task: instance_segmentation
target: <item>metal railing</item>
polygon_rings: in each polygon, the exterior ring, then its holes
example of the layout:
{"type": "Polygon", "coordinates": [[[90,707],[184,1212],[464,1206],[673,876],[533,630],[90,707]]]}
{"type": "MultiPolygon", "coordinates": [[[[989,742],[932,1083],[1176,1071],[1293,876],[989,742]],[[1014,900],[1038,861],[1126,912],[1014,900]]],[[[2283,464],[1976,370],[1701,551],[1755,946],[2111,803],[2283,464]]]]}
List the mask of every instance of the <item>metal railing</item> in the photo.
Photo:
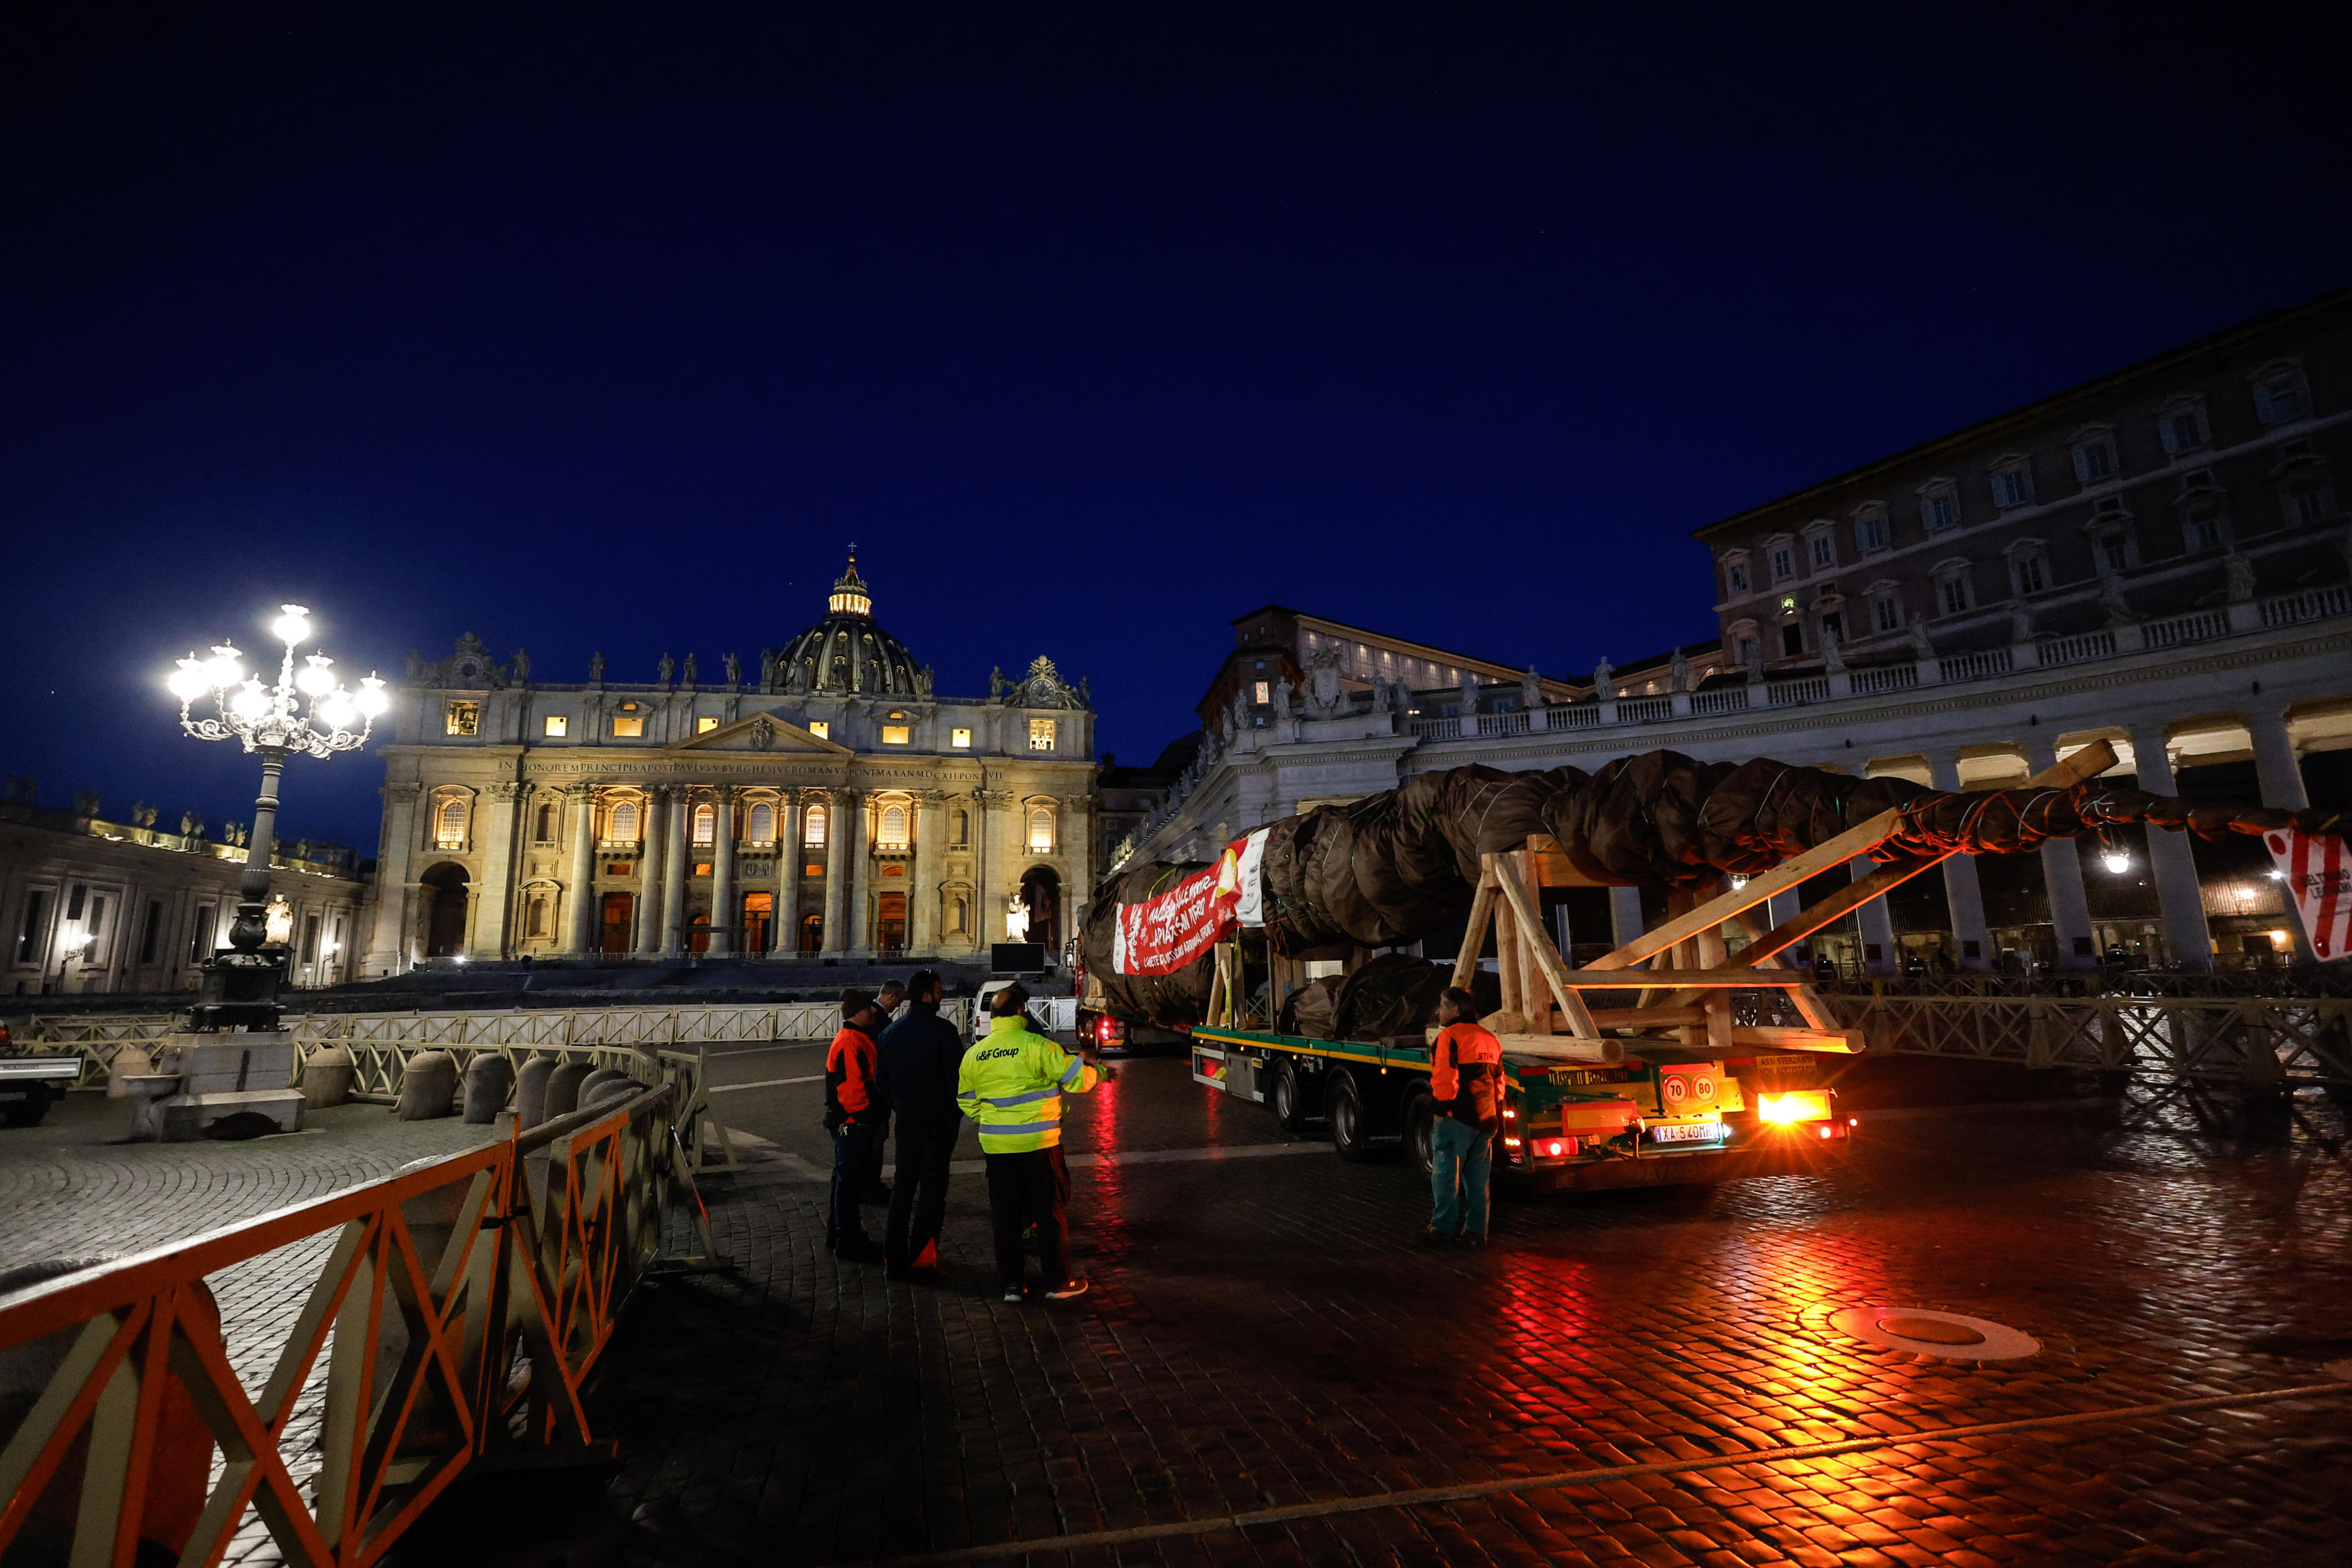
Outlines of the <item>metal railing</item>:
{"type": "MultiPolygon", "coordinates": [[[[655,1267],[673,1185],[693,1187],[672,1114],[679,1090],[666,1083],[497,1142],[121,1261],[77,1271],[0,1302],[0,1352],[46,1346],[48,1372],[0,1458],[0,1553],[14,1546],[74,1562],[127,1563],[158,1547],[185,1564],[219,1563],[254,1513],[289,1562],[312,1568],[366,1568],[474,1461],[504,1450],[593,1451],[582,1391],[636,1284],[655,1267]],[[316,1261],[302,1309],[289,1321],[225,1319],[205,1280],[221,1270],[308,1243],[316,1261]],[[276,1350],[267,1382],[251,1393],[232,1363],[256,1344],[276,1350]],[[53,1481],[79,1496],[45,1498],[53,1481]]],[[[698,1201],[688,1205],[703,1253],[688,1267],[715,1262],[698,1201]]]]}
{"type": "Polygon", "coordinates": [[[2352,1001],[2337,998],[2218,997],[1856,996],[1832,994],[1824,998],[1847,1027],[1864,1030],[1871,1053],[1948,1057],[2015,1063],[2033,1068],[2074,1068],[2146,1073],[2173,1079],[2223,1079],[2258,1087],[2352,1081],[2352,1001]]]}

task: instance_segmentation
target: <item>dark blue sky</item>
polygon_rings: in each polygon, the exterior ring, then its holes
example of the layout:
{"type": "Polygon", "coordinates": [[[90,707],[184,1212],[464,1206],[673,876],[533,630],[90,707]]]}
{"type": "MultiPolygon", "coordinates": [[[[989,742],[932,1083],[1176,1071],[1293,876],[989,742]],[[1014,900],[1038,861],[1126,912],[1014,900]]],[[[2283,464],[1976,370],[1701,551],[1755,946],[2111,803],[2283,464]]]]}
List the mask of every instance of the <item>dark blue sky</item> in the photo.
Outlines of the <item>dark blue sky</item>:
{"type": "MultiPolygon", "coordinates": [[[[354,18],[215,7],[161,15],[12,8],[0,72],[0,574],[9,624],[7,771],[33,771],[52,803],[78,784],[221,817],[250,799],[250,763],[179,736],[158,678],[173,656],[225,634],[258,648],[267,607],[294,597],[318,611],[329,653],[388,673],[470,628],[550,679],[579,679],[600,647],[617,678],[649,679],[661,652],[755,655],[814,618],[846,539],[859,540],[883,620],[961,693],[1044,651],[1094,683],[1104,749],[1145,758],[1181,730],[1239,613],[1270,599],[1563,673],[1710,633],[1701,524],[1842,468],[2347,279],[2341,56],[2312,12],[2157,5],[2055,19],[2039,9],[1668,10],[1594,21],[1563,7],[1253,8],[1223,22],[1193,6],[817,7],[731,22],[646,5],[624,21],[500,7],[354,18]]],[[[285,829],[374,846],[376,763],[292,766],[285,829]]]]}

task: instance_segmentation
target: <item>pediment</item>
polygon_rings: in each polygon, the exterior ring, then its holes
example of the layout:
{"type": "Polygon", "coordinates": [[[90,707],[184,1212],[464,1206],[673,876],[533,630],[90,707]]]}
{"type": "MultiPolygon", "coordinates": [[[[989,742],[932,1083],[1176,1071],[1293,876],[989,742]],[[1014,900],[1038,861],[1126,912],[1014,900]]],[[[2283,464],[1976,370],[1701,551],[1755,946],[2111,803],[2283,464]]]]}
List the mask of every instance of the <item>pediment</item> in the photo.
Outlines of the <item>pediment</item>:
{"type": "Polygon", "coordinates": [[[855,756],[852,749],[816,734],[772,712],[759,712],[672,745],[671,751],[716,751],[773,754],[803,754],[834,757],[855,756]]]}

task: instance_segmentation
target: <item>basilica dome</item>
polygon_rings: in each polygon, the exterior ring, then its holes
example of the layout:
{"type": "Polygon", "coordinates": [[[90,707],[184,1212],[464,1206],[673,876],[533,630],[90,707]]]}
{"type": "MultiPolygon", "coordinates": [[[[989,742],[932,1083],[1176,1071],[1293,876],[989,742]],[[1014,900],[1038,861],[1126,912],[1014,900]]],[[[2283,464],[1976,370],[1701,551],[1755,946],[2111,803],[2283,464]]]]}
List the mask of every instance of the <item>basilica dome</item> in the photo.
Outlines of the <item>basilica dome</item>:
{"type": "Polygon", "coordinates": [[[928,697],[932,688],[929,668],[918,666],[905,646],[874,621],[870,590],[857,573],[853,552],[845,574],[835,583],[824,618],[800,634],[780,652],[769,680],[775,689],[814,694],[928,697]]]}

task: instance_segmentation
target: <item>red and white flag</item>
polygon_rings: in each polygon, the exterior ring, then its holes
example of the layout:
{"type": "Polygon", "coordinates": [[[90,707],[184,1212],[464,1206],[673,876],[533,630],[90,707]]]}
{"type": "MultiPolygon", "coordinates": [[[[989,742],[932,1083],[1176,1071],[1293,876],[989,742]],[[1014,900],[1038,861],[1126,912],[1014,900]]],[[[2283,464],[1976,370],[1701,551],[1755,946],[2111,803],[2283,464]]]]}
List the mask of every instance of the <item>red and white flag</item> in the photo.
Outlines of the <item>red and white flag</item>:
{"type": "Polygon", "coordinates": [[[1184,968],[1240,923],[1263,924],[1260,869],[1267,830],[1261,829],[1227,846],[1215,865],[1195,873],[1158,896],[1118,909],[1112,969],[1121,974],[1165,974],[1184,968]]]}
{"type": "Polygon", "coordinates": [[[2308,835],[2291,827],[2267,833],[2263,837],[2281,873],[2317,958],[2325,962],[2352,952],[2352,860],[2343,836],[2308,835]]]}

